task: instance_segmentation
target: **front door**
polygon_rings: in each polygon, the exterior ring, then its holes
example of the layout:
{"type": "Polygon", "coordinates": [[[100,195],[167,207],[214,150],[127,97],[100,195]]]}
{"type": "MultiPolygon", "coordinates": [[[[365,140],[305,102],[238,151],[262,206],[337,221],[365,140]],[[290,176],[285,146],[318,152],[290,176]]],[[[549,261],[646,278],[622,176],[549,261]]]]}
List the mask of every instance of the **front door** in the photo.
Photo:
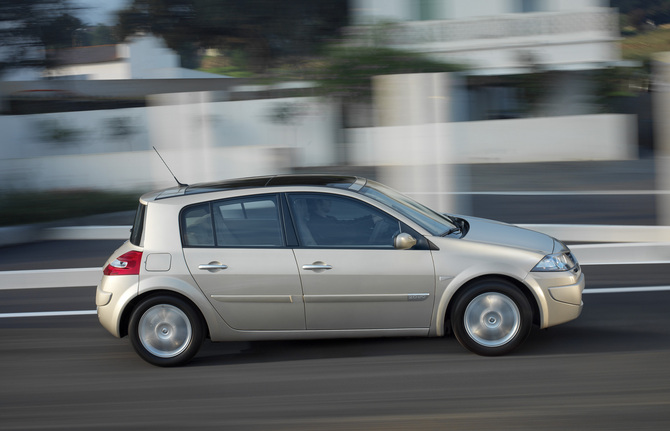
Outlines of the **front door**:
{"type": "Polygon", "coordinates": [[[434,268],[430,249],[397,250],[393,246],[393,237],[400,231],[408,230],[402,223],[384,212],[364,202],[351,198],[333,194],[295,193],[288,196],[301,246],[294,250],[304,292],[306,329],[314,330],[417,328],[429,328],[434,302],[435,281],[434,268]]]}

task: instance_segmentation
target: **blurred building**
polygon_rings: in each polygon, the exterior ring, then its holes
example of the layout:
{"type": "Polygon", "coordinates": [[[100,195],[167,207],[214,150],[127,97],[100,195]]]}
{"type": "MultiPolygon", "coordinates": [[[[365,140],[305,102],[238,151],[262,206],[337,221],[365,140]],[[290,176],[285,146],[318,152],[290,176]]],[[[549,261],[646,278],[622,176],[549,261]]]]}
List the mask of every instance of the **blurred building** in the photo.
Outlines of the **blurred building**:
{"type": "Polygon", "coordinates": [[[179,55],[167,47],[162,39],[151,35],[139,35],[128,40],[123,44],[79,47],[57,50],[50,54],[50,61],[54,64],[43,73],[48,79],[106,80],[151,79],[223,78],[224,76],[197,71],[180,67],[179,55]]]}
{"type": "Polygon", "coordinates": [[[533,116],[579,115],[597,112],[597,88],[593,80],[594,71],[620,64],[618,13],[609,7],[609,0],[352,0],[352,39],[359,44],[374,44],[426,54],[437,60],[465,65],[468,69],[467,96],[451,120],[460,121],[519,118],[533,116]]]}
{"type": "Polygon", "coordinates": [[[601,67],[602,63],[618,61],[620,57],[617,41],[619,40],[618,15],[615,9],[611,9],[607,0],[420,0],[353,0],[352,21],[362,40],[376,38],[388,46],[425,53],[444,61],[468,64],[471,68],[485,72],[503,74],[525,72],[529,66],[547,69],[572,70],[601,67]],[[385,34],[379,35],[378,25],[388,25],[385,34]]]}
{"type": "MultiPolygon", "coordinates": [[[[437,59],[467,66],[463,73],[375,77],[372,115],[359,115],[360,122],[343,130],[342,111],[336,103],[312,96],[311,83],[281,83],[268,86],[241,79],[196,79],[205,75],[178,67],[178,58],[157,38],[146,36],[125,44],[67,50],[59,55],[46,80],[0,83],[0,97],[6,100],[0,116],[0,149],[0,180],[16,189],[81,188],[127,188],[163,186],[173,181],[151,147],[158,146],[181,181],[188,183],[340,164],[381,167],[380,178],[406,192],[445,196],[464,187],[454,184],[449,165],[483,162],[495,163],[568,160],[612,160],[636,157],[635,121],[633,115],[599,114],[594,73],[619,62],[617,16],[604,0],[352,0],[350,44],[377,44],[427,54],[437,59]],[[401,183],[399,174],[416,177],[418,181],[401,183]]],[[[432,202],[439,209],[453,208],[453,203],[439,199],[432,202]]]]}
{"type": "Polygon", "coordinates": [[[634,115],[603,114],[599,103],[602,95],[599,74],[609,67],[620,65],[618,13],[602,0],[351,0],[352,26],[348,29],[349,43],[354,46],[378,46],[423,54],[435,60],[464,66],[464,72],[448,74],[385,76],[374,78],[373,122],[369,126],[348,131],[353,163],[384,165],[384,181],[399,188],[404,184],[412,184],[417,197],[437,208],[452,208],[456,205],[444,198],[464,189],[467,185],[457,184],[452,164],[625,159],[637,157],[636,121],[634,115]]]}

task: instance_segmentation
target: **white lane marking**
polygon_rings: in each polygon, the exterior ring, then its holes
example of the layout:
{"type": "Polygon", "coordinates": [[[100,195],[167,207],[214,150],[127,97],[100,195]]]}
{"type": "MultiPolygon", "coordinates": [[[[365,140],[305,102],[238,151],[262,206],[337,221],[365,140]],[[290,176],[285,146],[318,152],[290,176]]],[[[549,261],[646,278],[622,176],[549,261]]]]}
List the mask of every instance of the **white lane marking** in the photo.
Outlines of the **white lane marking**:
{"type": "Polygon", "coordinates": [[[65,316],[88,315],[93,315],[97,314],[97,310],[77,310],[73,311],[60,311],[38,312],[9,313],[0,313],[0,318],[12,318],[35,317],[58,317],[65,316]]]}
{"type": "Polygon", "coordinates": [[[43,233],[43,239],[48,240],[86,240],[92,238],[103,240],[125,240],[129,238],[131,226],[83,226],[61,227],[57,227],[46,229],[43,233]]]}
{"type": "Polygon", "coordinates": [[[584,267],[585,266],[597,266],[620,265],[655,265],[670,264],[670,261],[666,260],[644,261],[630,262],[632,261],[616,262],[583,262],[581,258],[578,259],[580,266],[584,267]]]}
{"type": "Polygon", "coordinates": [[[619,195],[666,195],[670,194],[670,190],[596,190],[594,191],[471,191],[449,192],[425,192],[421,191],[417,192],[402,192],[408,195],[477,195],[510,196],[579,196],[610,195],[614,196],[619,195]]]}
{"type": "Polygon", "coordinates": [[[649,292],[670,291],[670,286],[647,286],[643,287],[632,287],[610,288],[605,288],[585,289],[582,294],[589,294],[612,293],[628,293],[645,292],[649,292]]]}
{"type": "MultiPolygon", "coordinates": [[[[76,311],[64,311],[42,312],[9,313],[0,313],[0,318],[12,318],[35,317],[56,317],[65,316],[88,315],[93,315],[97,314],[97,310],[80,310],[76,311]]],[[[605,288],[585,289],[582,294],[596,294],[619,293],[659,292],[664,291],[670,291],[670,286],[647,286],[643,287],[632,287],[610,288],[605,288]]]]}
{"type": "Polygon", "coordinates": [[[94,287],[101,281],[103,274],[103,270],[100,266],[91,268],[72,268],[40,270],[30,270],[0,271],[0,290],[15,290],[49,288],[84,287],[94,287]]]}

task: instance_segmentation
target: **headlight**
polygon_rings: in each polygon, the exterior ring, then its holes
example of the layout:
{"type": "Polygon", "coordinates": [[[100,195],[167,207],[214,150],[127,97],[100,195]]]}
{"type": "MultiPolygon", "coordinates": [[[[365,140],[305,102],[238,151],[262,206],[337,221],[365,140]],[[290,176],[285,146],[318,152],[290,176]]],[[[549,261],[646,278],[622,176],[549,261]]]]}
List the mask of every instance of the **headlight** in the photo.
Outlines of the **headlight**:
{"type": "Polygon", "coordinates": [[[568,271],[573,269],[579,264],[570,252],[561,252],[559,253],[551,254],[544,257],[531,271],[541,272],[568,271]]]}

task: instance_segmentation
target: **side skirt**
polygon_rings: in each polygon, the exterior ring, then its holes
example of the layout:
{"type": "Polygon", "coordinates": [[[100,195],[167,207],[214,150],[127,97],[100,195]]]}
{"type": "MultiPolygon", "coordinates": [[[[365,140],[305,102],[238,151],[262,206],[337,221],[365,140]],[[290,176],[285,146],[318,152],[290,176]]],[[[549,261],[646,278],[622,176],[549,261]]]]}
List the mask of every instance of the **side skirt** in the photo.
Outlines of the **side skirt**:
{"type": "Polygon", "coordinates": [[[404,337],[425,337],[429,336],[429,328],[402,328],[398,329],[367,329],[345,330],[293,330],[271,331],[228,331],[224,334],[212,334],[212,341],[218,342],[225,341],[288,340],[317,339],[354,338],[404,337]]]}

